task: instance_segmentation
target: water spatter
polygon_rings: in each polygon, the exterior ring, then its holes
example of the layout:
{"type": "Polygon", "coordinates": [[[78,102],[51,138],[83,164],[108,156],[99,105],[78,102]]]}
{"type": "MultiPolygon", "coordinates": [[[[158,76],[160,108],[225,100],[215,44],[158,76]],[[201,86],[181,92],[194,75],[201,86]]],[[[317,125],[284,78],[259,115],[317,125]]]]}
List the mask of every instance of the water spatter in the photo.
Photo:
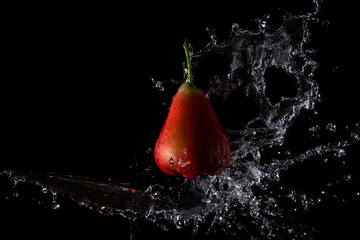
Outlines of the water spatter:
{"type": "MultiPolygon", "coordinates": [[[[240,236],[250,239],[311,239],[314,232],[314,228],[297,223],[296,217],[329,199],[340,199],[334,187],[341,182],[350,183],[354,179],[346,168],[346,156],[348,147],[359,141],[358,125],[354,126],[355,131],[349,131],[348,139],[339,139],[312,145],[300,150],[291,148],[291,130],[295,120],[301,116],[310,123],[306,133],[310,139],[316,139],[325,134],[335,134],[339,129],[334,123],[312,120],[318,117],[316,105],[320,100],[319,86],[313,78],[318,64],[312,57],[316,50],[310,47],[310,32],[308,26],[309,22],[319,22],[316,16],[320,8],[315,0],[315,12],[297,15],[287,14],[279,28],[269,32],[267,22],[272,16],[267,15],[257,21],[260,29],[256,32],[241,28],[234,22],[229,40],[219,43],[213,27],[206,28],[212,41],[203,50],[191,52],[195,84],[203,89],[210,100],[221,106],[230,102],[233,107],[231,111],[232,121],[223,124],[231,142],[231,162],[227,169],[218,176],[200,177],[193,180],[182,180],[172,184],[157,181],[155,168],[148,168],[142,176],[148,179],[148,186],[142,189],[133,189],[130,184],[121,183],[111,180],[105,183],[94,179],[65,175],[30,173],[7,171],[1,172],[0,176],[5,176],[13,181],[14,197],[19,197],[17,187],[19,183],[36,185],[44,195],[51,194],[50,206],[54,209],[60,209],[59,195],[67,195],[79,205],[96,211],[104,215],[119,215],[131,221],[140,220],[151,221],[166,231],[173,228],[191,228],[195,237],[221,231],[233,238],[240,236]],[[314,164],[318,162],[324,165],[335,165],[339,173],[337,179],[332,179],[315,191],[308,192],[288,184],[287,173],[304,164],[314,164]],[[272,80],[266,76],[269,71],[279,72],[289,77],[290,89],[295,89],[291,94],[273,95],[268,90],[272,80]],[[242,105],[236,106],[233,99],[247,100],[253,108],[245,123],[236,118],[237,111],[243,113],[242,105]]],[[[164,91],[164,83],[151,78],[155,90],[164,91]]],[[[358,190],[352,197],[360,198],[358,190]]],[[[149,156],[152,150],[148,148],[146,152],[149,156]]],[[[170,84],[179,84],[171,79],[170,84]]],[[[137,162],[146,161],[141,159],[137,158],[137,162]]],[[[135,163],[137,168],[143,164],[135,163]]]]}

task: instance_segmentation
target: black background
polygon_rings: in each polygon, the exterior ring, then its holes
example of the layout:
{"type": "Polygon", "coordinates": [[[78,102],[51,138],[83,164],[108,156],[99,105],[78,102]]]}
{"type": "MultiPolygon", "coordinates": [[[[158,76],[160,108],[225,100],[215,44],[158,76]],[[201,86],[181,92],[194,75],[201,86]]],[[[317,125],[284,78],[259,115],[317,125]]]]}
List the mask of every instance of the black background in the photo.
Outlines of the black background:
{"type": "MultiPolygon", "coordinates": [[[[241,28],[257,29],[257,23],[251,19],[262,17],[265,13],[271,15],[269,26],[274,29],[281,24],[282,15],[286,12],[297,13],[311,12],[315,9],[311,1],[294,1],[235,1],[194,5],[184,2],[142,3],[138,2],[112,5],[86,3],[82,4],[20,5],[9,7],[2,34],[5,61],[2,80],[2,116],[3,148],[0,169],[50,171],[104,178],[132,179],[130,167],[135,157],[146,155],[146,150],[153,147],[164,120],[162,102],[169,102],[176,89],[166,88],[164,92],[153,90],[152,76],[156,81],[183,80],[183,64],[185,60],[182,44],[186,38],[196,50],[203,48],[210,40],[205,27],[213,26],[220,42],[229,36],[232,23],[238,23],[241,28]]],[[[355,7],[341,1],[324,1],[320,17],[330,22],[327,27],[317,23],[310,27],[314,48],[318,49],[315,60],[320,63],[314,79],[319,82],[322,101],[318,106],[319,113],[324,119],[342,126],[355,124],[357,117],[358,94],[356,68],[357,32],[355,26],[355,17],[350,10],[355,7]]],[[[66,238],[96,236],[106,239],[112,237],[126,239],[130,238],[130,223],[119,217],[105,217],[84,208],[79,208],[66,201],[60,210],[48,209],[26,200],[9,201],[1,199],[0,209],[2,221],[1,232],[10,236],[22,235],[39,238],[60,237],[66,238]]],[[[335,203],[318,210],[305,221],[319,229],[318,239],[331,239],[335,236],[351,236],[355,231],[356,216],[353,212],[360,207],[351,203],[343,204],[335,203]]],[[[135,239],[145,239],[156,236],[187,239],[192,235],[187,232],[165,232],[149,223],[139,223],[135,228],[135,239]]],[[[353,148],[351,154],[359,156],[359,148],[353,148]]],[[[355,162],[353,167],[358,168],[359,164],[355,162]]]]}

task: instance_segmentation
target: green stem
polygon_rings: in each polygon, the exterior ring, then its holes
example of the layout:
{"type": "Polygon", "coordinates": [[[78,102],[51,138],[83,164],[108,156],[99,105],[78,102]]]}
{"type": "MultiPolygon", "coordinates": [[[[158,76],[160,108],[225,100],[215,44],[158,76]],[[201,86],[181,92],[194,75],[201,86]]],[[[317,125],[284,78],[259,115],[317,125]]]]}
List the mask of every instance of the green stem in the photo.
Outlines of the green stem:
{"type": "Polygon", "coordinates": [[[183,47],[185,51],[187,64],[188,74],[188,81],[189,85],[192,85],[193,84],[192,81],[191,69],[191,65],[189,51],[187,41],[186,39],[183,45],[183,47]]]}

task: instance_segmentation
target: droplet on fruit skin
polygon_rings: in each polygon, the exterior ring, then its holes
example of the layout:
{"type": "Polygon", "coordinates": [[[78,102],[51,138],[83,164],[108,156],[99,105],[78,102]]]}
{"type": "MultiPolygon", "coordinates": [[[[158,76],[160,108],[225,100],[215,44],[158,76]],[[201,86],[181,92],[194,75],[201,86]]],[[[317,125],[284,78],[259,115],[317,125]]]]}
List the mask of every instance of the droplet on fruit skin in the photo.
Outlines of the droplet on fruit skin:
{"type": "Polygon", "coordinates": [[[171,158],[169,160],[169,166],[172,167],[174,166],[174,160],[175,159],[171,158]]]}
{"type": "Polygon", "coordinates": [[[181,159],[178,161],[178,165],[181,167],[185,167],[186,165],[181,159]]]}

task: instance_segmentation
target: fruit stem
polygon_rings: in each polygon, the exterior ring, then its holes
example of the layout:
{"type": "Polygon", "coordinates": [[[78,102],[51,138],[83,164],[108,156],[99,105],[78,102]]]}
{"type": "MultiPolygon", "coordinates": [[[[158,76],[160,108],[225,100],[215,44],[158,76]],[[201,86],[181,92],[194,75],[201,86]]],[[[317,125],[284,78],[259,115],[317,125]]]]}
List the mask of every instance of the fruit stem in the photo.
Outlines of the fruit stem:
{"type": "Polygon", "coordinates": [[[186,59],[187,63],[188,83],[189,85],[193,85],[192,81],[191,66],[189,51],[188,46],[187,40],[186,39],[183,45],[183,47],[185,51],[186,59]]]}

